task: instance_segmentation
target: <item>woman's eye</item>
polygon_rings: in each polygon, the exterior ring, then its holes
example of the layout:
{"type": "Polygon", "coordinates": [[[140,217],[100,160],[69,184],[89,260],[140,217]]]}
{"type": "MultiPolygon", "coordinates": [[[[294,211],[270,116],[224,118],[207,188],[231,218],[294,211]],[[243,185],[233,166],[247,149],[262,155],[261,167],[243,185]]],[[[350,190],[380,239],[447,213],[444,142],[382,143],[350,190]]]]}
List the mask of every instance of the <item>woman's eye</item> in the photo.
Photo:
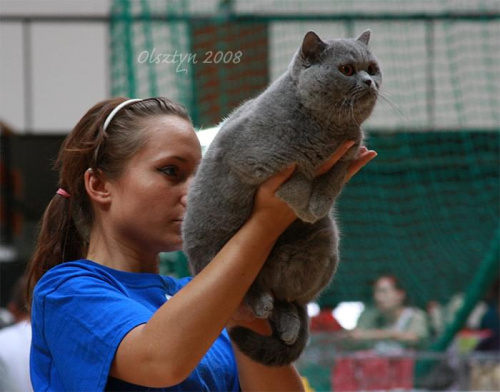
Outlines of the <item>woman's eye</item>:
{"type": "Polygon", "coordinates": [[[169,166],[159,169],[161,172],[170,177],[174,177],[178,176],[179,172],[178,168],[175,166],[169,166]]]}
{"type": "Polygon", "coordinates": [[[339,68],[340,72],[347,76],[351,76],[353,75],[355,71],[353,66],[351,65],[344,65],[340,67],[339,68]]]}

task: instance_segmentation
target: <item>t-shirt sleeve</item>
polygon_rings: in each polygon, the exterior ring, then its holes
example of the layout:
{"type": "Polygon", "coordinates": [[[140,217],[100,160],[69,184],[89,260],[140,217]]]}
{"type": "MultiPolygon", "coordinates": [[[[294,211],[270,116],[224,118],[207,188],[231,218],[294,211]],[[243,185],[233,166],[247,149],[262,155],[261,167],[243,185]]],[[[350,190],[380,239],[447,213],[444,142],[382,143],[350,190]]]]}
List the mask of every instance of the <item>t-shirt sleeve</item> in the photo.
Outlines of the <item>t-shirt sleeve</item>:
{"type": "Polygon", "coordinates": [[[407,328],[407,331],[415,333],[418,336],[420,340],[427,339],[429,336],[429,328],[428,321],[424,312],[416,308],[407,328]]]}
{"type": "Polygon", "coordinates": [[[9,368],[5,359],[1,357],[0,358],[0,391],[11,391],[15,390],[15,385],[11,379],[11,374],[10,376],[9,368]]]}
{"type": "Polygon", "coordinates": [[[362,330],[368,330],[377,328],[376,322],[377,314],[376,310],[372,308],[365,308],[365,309],[361,314],[357,322],[356,328],[362,330]]]}
{"type": "Polygon", "coordinates": [[[77,391],[95,391],[104,390],[115,353],[122,339],[133,328],[148,321],[154,312],[127,296],[126,291],[104,277],[90,275],[71,277],[59,285],[52,291],[40,298],[38,305],[42,314],[44,337],[53,361],[52,371],[56,371],[66,390],[77,391]]]}

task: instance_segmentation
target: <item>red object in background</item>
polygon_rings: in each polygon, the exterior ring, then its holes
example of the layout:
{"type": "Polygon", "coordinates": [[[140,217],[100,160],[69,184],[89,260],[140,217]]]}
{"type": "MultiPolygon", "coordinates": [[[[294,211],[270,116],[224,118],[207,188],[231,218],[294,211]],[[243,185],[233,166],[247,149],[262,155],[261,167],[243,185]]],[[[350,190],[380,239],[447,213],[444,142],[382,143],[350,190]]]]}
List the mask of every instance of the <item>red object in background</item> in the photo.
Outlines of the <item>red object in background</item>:
{"type": "Polygon", "coordinates": [[[371,352],[360,352],[348,357],[339,357],[336,361],[332,374],[332,384],[334,392],[364,390],[368,391],[379,390],[402,389],[413,389],[413,378],[414,362],[413,358],[407,357],[391,357],[379,356],[371,352]]]}
{"type": "Polygon", "coordinates": [[[341,331],[343,328],[338,322],[333,315],[332,309],[324,309],[316,316],[311,318],[310,327],[310,331],[314,332],[341,331]]]}

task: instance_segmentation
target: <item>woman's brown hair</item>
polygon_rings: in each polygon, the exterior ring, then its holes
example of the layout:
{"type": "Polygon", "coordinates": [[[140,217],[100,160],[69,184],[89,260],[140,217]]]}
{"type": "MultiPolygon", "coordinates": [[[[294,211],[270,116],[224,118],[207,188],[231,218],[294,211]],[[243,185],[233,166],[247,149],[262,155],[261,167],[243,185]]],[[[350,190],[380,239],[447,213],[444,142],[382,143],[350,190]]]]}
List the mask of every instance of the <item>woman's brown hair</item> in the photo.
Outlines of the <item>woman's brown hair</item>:
{"type": "Polygon", "coordinates": [[[62,144],[55,166],[59,173],[59,187],[70,194],[69,198],[55,193],[42,218],[36,245],[27,269],[27,288],[29,300],[36,284],[43,274],[56,265],[69,261],[85,257],[87,252],[90,231],[94,221],[92,207],[85,188],[84,173],[89,169],[109,179],[118,179],[128,161],[145,143],[144,131],[145,121],[158,116],[173,115],[191,121],[185,107],[162,97],[150,98],[131,103],[119,110],[105,130],[103,126],[108,115],[120,104],[126,101],[126,98],[119,97],[102,101],[93,106],[80,120],[62,144]]]}

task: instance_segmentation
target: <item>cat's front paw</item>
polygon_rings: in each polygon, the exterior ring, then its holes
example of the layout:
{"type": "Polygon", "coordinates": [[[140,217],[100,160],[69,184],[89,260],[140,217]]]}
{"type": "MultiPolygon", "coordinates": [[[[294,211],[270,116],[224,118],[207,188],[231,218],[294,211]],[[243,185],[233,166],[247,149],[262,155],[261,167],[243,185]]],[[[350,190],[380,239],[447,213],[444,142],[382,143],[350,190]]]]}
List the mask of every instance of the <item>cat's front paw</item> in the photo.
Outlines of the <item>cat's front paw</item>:
{"type": "Polygon", "coordinates": [[[312,212],[306,209],[302,210],[295,210],[294,208],[294,211],[298,218],[303,221],[309,223],[313,223],[317,221],[318,219],[318,217],[312,212]]]}
{"type": "Polygon", "coordinates": [[[278,197],[289,205],[295,212],[299,218],[308,222],[315,217],[308,213],[308,207],[311,191],[311,180],[299,171],[296,171],[289,180],[280,187],[275,194],[278,197]]]}
{"type": "Polygon", "coordinates": [[[309,205],[309,210],[311,214],[315,217],[315,221],[325,216],[329,213],[331,208],[333,204],[333,198],[324,194],[314,193],[311,197],[309,205]]]}

